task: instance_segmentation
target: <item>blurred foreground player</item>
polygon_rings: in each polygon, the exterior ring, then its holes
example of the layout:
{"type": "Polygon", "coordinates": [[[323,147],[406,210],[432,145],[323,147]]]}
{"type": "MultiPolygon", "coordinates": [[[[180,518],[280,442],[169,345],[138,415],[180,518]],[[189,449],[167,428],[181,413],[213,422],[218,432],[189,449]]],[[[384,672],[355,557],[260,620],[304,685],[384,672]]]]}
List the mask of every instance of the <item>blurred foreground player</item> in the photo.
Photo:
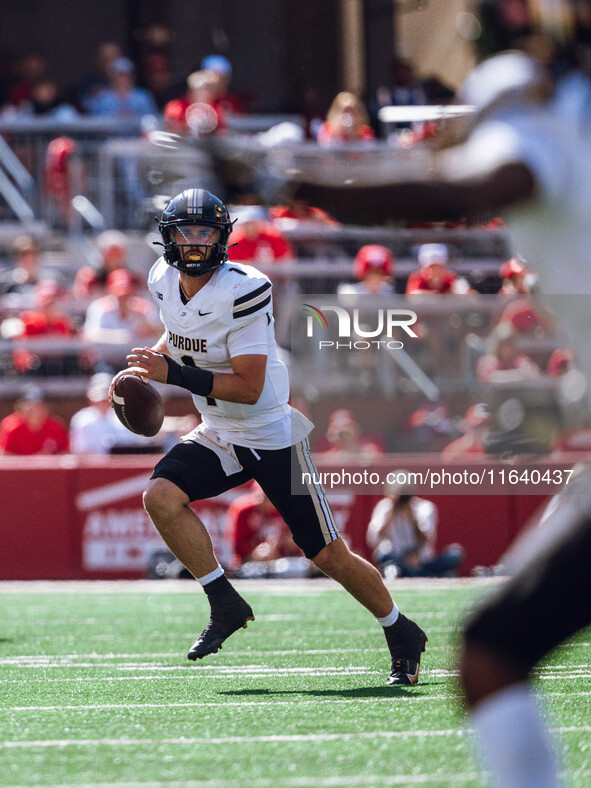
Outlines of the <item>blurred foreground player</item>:
{"type": "MultiPolygon", "coordinates": [[[[510,36],[506,2],[484,2],[483,36],[546,54],[545,66],[520,52],[505,52],[482,62],[468,78],[460,99],[477,107],[474,127],[466,141],[440,154],[437,181],[427,177],[378,185],[354,183],[337,187],[315,183],[311,176],[295,190],[296,195],[332,212],[337,219],[381,222],[401,218],[432,220],[466,217],[502,207],[515,247],[540,273],[540,291],[564,296],[553,300],[559,326],[570,334],[589,391],[591,348],[589,341],[589,251],[591,247],[591,141],[589,119],[591,81],[587,72],[591,38],[591,3],[587,0],[561,0],[545,4],[523,0],[509,4],[520,7],[527,23],[517,38],[510,36]]],[[[461,675],[466,700],[481,741],[485,761],[499,786],[517,788],[553,788],[559,784],[558,771],[548,738],[527,682],[534,664],[568,636],[591,621],[591,583],[588,569],[591,550],[591,520],[588,515],[591,478],[587,470],[578,478],[574,495],[563,493],[552,516],[554,528],[543,528],[543,540],[536,533],[511,582],[474,614],[465,631],[461,675]]]]}
{"type": "Polygon", "coordinates": [[[211,603],[211,619],[188,653],[191,661],[217,651],[231,634],[254,619],[252,608],[230,584],[215,556],[209,534],[190,506],[191,501],[212,497],[255,478],[287,524],[297,545],[319,569],[336,580],[375,616],[385,632],[392,660],[388,684],[414,684],[418,679],[420,657],[427,639],[424,631],[398,611],[375,566],[349,551],[338,533],[322,486],[303,483],[303,473],[315,472],[307,437],[313,426],[302,414],[288,406],[289,383],[287,370],[276,354],[270,280],[251,266],[228,262],[228,241],[233,224],[226,208],[213,194],[198,188],[179,193],[164,210],[159,226],[165,252],[150,271],[148,286],[159,308],[166,331],[153,348],[134,348],[128,356],[129,367],[114,378],[130,372],[190,390],[203,422],[157,464],[144,496],[144,506],[171,551],[200,582],[211,603]]]}
{"type": "Polygon", "coordinates": [[[529,681],[533,667],[553,649],[591,622],[591,600],[589,574],[591,555],[591,475],[588,467],[569,486],[568,492],[553,498],[539,526],[529,530],[504,559],[503,564],[511,579],[480,605],[470,618],[464,632],[460,665],[460,674],[465,700],[471,712],[471,721],[478,734],[482,757],[495,778],[496,786],[517,788],[555,788],[559,785],[557,760],[541,714],[531,692],[529,681]]]}

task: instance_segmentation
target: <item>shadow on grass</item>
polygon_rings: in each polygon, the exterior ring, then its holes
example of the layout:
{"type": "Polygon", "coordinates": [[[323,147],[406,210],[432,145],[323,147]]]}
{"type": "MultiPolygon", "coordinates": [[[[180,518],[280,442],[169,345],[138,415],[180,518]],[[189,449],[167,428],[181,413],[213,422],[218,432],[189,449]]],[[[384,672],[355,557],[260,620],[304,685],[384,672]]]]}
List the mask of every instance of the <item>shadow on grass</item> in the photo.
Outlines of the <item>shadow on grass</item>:
{"type": "Polygon", "coordinates": [[[360,698],[377,698],[390,697],[395,698],[430,695],[428,687],[388,686],[380,687],[362,687],[350,689],[318,690],[290,690],[256,689],[224,690],[220,691],[219,695],[240,696],[263,696],[298,695],[322,698],[327,697],[360,698]]]}

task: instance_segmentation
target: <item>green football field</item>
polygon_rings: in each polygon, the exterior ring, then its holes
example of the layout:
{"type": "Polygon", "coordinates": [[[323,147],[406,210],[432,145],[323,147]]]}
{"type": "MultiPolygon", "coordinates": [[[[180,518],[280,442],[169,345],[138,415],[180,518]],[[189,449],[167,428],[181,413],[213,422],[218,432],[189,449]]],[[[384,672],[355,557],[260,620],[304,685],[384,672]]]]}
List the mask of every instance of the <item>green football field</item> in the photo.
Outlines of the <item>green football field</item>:
{"type": "MultiPolygon", "coordinates": [[[[14,786],[181,786],[233,788],[271,788],[275,786],[484,786],[471,752],[470,738],[458,699],[455,651],[458,626],[469,604],[489,586],[484,581],[396,581],[390,587],[399,606],[425,628],[430,639],[422,664],[420,684],[413,688],[385,687],[389,664],[382,632],[372,617],[329,580],[246,582],[238,585],[255,609],[256,621],[234,635],[219,653],[195,664],[186,660],[186,650],[207,620],[207,598],[192,581],[162,581],[130,583],[0,584],[0,784],[14,786]]],[[[591,786],[590,705],[591,645],[588,630],[558,650],[536,673],[536,687],[548,712],[570,786],[591,786]]]]}

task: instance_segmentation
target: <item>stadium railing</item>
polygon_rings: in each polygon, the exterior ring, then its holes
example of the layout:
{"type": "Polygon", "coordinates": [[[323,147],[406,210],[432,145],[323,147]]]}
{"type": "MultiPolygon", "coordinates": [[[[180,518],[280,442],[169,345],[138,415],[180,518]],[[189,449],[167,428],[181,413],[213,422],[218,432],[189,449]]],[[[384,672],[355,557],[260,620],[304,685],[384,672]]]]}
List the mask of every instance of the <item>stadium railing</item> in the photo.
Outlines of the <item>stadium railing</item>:
{"type": "MultiPolygon", "coordinates": [[[[132,228],[141,226],[143,200],[189,178],[202,177],[205,182],[213,183],[208,156],[196,146],[184,145],[173,150],[170,144],[153,145],[148,140],[150,132],[163,128],[162,118],[149,116],[141,120],[125,120],[82,116],[62,122],[52,118],[0,117],[0,134],[6,145],[5,158],[31,177],[34,187],[14,177],[14,167],[9,167],[11,179],[1,177],[7,167],[0,168],[0,195],[3,182],[9,188],[11,199],[4,198],[11,215],[22,221],[29,221],[32,215],[50,225],[78,231],[83,224],[80,213],[92,224],[92,214],[86,205],[72,211],[70,200],[76,196],[84,196],[103,218],[102,223],[108,227],[132,228]],[[50,143],[56,140],[69,140],[72,144],[60,153],[61,157],[51,173],[50,143]],[[56,175],[61,184],[53,188],[56,175]]],[[[257,134],[285,121],[301,125],[301,119],[298,115],[260,114],[228,119],[230,132],[234,135],[245,137],[257,134]]]]}

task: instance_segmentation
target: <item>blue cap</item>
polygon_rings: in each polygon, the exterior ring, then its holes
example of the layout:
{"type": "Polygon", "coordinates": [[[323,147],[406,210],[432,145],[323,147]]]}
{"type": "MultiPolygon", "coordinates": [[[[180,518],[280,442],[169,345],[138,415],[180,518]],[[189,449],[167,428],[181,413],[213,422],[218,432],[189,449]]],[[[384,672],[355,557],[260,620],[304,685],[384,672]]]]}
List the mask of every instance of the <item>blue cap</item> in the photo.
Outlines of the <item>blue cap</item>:
{"type": "Polygon", "coordinates": [[[30,384],[25,387],[20,398],[21,401],[32,403],[36,403],[41,402],[45,400],[45,393],[44,389],[40,386],[34,384],[30,384]]]}
{"type": "Polygon", "coordinates": [[[209,55],[203,58],[200,65],[201,69],[211,70],[228,75],[232,73],[232,66],[229,60],[225,57],[214,53],[213,55],[209,55]]]}
{"type": "Polygon", "coordinates": [[[135,67],[133,63],[129,58],[125,57],[119,57],[112,62],[109,67],[109,70],[115,73],[132,73],[135,71],[135,67]]]}

